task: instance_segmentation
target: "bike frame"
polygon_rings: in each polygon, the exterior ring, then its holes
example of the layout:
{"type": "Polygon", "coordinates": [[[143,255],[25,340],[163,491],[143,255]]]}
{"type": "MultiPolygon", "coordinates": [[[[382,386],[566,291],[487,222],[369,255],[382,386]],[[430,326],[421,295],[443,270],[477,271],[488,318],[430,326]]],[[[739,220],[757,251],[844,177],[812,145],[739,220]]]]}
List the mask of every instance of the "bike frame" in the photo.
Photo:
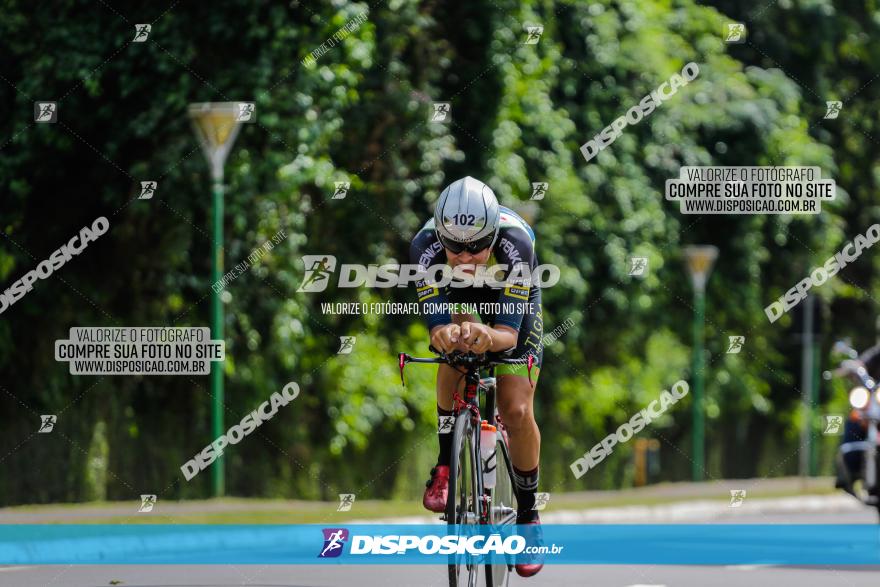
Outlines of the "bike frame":
{"type": "MultiPolygon", "coordinates": [[[[496,449],[496,477],[501,475],[502,459],[505,472],[511,478],[512,473],[506,433],[503,422],[495,417],[495,403],[497,387],[494,375],[494,366],[502,364],[522,364],[521,360],[505,359],[490,359],[485,355],[465,354],[456,352],[448,355],[441,353],[435,358],[418,358],[399,352],[399,366],[402,385],[406,385],[404,375],[405,365],[412,362],[434,364],[446,363],[458,371],[464,367],[464,397],[459,396],[457,387],[453,392],[452,416],[457,428],[459,423],[465,422],[469,425],[468,440],[476,472],[472,468],[474,496],[472,507],[475,511],[456,511],[454,501],[441,518],[449,524],[507,525],[516,522],[516,510],[501,500],[496,507],[493,503],[494,491],[485,489],[481,444],[482,439],[481,426],[483,419],[480,410],[480,391],[486,391],[486,422],[497,427],[495,444],[500,436],[500,450],[496,449]],[[480,377],[480,369],[490,369],[487,379],[480,377]],[[469,416],[469,422],[461,419],[466,410],[469,416]],[[453,520],[448,515],[449,511],[453,512],[453,520]]],[[[512,567],[512,562],[485,564],[486,585],[507,585],[512,567]]],[[[459,563],[451,561],[449,565],[450,585],[460,586],[458,575],[459,563]]],[[[467,585],[475,585],[476,577],[474,563],[465,563],[468,575],[467,585]]],[[[530,354],[527,359],[528,379],[532,384],[531,373],[535,358],[530,354]]],[[[458,483],[460,471],[450,479],[450,483],[458,483]]]]}
{"type": "MultiPolygon", "coordinates": [[[[398,353],[401,384],[405,386],[404,371],[407,363],[447,364],[456,369],[463,366],[465,382],[463,399],[455,389],[453,395],[453,416],[456,420],[463,410],[470,410],[472,425],[472,439],[478,459],[480,454],[481,430],[482,417],[479,406],[479,393],[482,388],[486,391],[486,421],[491,425],[501,424],[498,428],[506,441],[506,433],[501,422],[495,418],[495,397],[497,388],[494,382],[494,367],[498,365],[522,365],[522,360],[503,358],[490,358],[486,355],[477,355],[473,353],[461,353],[456,351],[448,355],[438,352],[439,357],[425,358],[414,357],[405,353],[398,353]],[[480,369],[491,369],[489,376],[486,380],[480,378],[480,369]],[[488,379],[493,380],[490,387],[488,379]]],[[[479,523],[486,524],[490,522],[489,497],[484,489],[482,474],[476,476],[477,486],[477,493],[480,497],[479,523]]],[[[526,362],[529,382],[532,383],[531,375],[535,357],[529,355],[526,362]]],[[[509,455],[496,455],[496,459],[503,458],[508,459],[509,455]]],[[[436,352],[431,346],[432,351],[436,352]]]]}

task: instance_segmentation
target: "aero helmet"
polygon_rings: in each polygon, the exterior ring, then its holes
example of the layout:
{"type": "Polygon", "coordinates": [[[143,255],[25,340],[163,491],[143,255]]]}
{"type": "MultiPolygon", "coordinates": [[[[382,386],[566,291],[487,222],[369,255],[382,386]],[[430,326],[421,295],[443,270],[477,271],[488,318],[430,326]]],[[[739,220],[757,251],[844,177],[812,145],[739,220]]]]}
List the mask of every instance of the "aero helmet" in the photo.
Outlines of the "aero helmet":
{"type": "Polygon", "coordinates": [[[472,177],[468,176],[454,182],[443,190],[437,203],[434,216],[436,233],[442,245],[454,253],[459,253],[466,249],[472,253],[483,250],[493,245],[499,231],[500,217],[500,206],[491,188],[484,183],[472,177]]]}

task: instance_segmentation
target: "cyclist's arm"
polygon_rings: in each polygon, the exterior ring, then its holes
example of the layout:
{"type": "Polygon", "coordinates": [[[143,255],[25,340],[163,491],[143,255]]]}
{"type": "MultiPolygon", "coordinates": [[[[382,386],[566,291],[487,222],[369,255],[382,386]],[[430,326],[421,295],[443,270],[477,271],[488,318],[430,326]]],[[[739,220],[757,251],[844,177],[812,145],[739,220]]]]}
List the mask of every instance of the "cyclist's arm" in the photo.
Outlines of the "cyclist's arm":
{"type": "MultiPolygon", "coordinates": [[[[466,322],[471,323],[471,328],[484,329],[491,339],[490,347],[486,350],[493,352],[503,352],[515,348],[518,338],[518,331],[508,326],[499,326],[493,327],[483,324],[471,315],[466,313],[456,313],[452,315],[453,323],[460,326],[466,322]]],[[[468,351],[467,345],[460,340],[456,350],[468,351]]],[[[432,340],[436,331],[445,326],[441,324],[431,329],[432,340]]]]}
{"type": "MultiPolygon", "coordinates": [[[[423,280],[418,280],[416,284],[417,295],[421,313],[425,318],[429,331],[433,333],[435,327],[451,324],[452,318],[449,312],[442,312],[435,310],[445,306],[448,301],[444,290],[423,280]]],[[[411,243],[409,257],[410,263],[420,265],[426,269],[434,265],[445,263],[445,252],[432,231],[423,229],[416,235],[411,243]]]]}
{"type": "Polygon", "coordinates": [[[529,308],[531,288],[536,286],[532,286],[530,276],[537,263],[534,247],[529,234],[521,228],[502,229],[495,251],[499,262],[509,267],[505,277],[506,285],[500,290],[498,302],[503,310],[496,315],[495,323],[496,327],[506,326],[518,332],[524,317],[529,308]],[[510,310],[504,311],[505,307],[510,310]]]}
{"type": "MultiPolygon", "coordinates": [[[[515,348],[518,338],[518,331],[509,326],[502,325],[494,326],[490,326],[482,323],[469,314],[453,314],[453,320],[455,324],[461,325],[466,322],[470,323],[470,328],[478,331],[488,336],[491,342],[486,351],[495,352],[503,352],[515,348]]],[[[475,337],[471,335],[471,340],[475,337]]],[[[468,343],[464,341],[465,346],[468,343]]]]}
{"type": "Polygon", "coordinates": [[[492,334],[492,343],[489,350],[493,352],[503,352],[515,348],[518,338],[518,331],[509,326],[501,325],[489,328],[492,334]]]}

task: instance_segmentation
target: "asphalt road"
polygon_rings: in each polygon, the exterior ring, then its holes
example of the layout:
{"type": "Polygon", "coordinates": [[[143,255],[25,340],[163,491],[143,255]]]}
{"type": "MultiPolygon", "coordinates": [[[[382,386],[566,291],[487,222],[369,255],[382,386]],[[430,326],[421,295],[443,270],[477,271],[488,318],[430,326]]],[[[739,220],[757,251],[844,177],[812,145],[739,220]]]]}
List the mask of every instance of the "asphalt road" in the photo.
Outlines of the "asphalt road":
{"type": "MultiPolygon", "coordinates": [[[[359,587],[441,587],[447,584],[445,569],[419,565],[311,566],[239,565],[189,566],[116,566],[86,566],[0,567],[0,587],[98,587],[112,585],[127,587],[310,587],[348,586],[359,587]]],[[[526,579],[513,576],[509,585],[592,587],[642,587],[655,586],[678,587],[788,587],[876,587],[880,582],[880,567],[826,566],[694,566],[650,565],[625,566],[589,565],[581,566],[547,565],[538,576],[526,579]]],[[[866,508],[832,512],[813,511],[808,513],[744,514],[737,521],[745,523],[818,523],[877,524],[876,513],[866,508]]]]}

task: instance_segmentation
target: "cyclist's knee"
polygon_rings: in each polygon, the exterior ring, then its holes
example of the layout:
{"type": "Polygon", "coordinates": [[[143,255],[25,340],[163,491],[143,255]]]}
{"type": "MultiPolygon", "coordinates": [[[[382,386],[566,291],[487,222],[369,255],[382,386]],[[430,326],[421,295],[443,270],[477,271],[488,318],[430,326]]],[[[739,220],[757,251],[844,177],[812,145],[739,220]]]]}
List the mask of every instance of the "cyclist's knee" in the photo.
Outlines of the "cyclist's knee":
{"type": "Polygon", "coordinates": [[[451,409],[453,391],[458,387],[459,394],[463,393],[463,383],[461,374],[447,364],[440,364],[437,374],[436,388],[438,400],[441,406],[445,409],[451,409]]]}
{"type": "Polygon", "coordinates": [[[442,385],[446,387],[453,387],[457,384],[460,384],[462,379],[461,373],[449,365],[441,363],[439,366],[437,373],[437,379],[438,385],[442,385]]]}
{"type": "Polygon", "coordinates": [[[505,377],[499,381],[499,390],[497,399],[499,411],[503,421],[508,428],[515,429],[532,425],[534,421],[531,387],[526,379],[519,377],[505,377]]]}
{"type": "Polygon", "coordinates": [[[507,427],[514,430],[523,428],[531,424],[534,420],[531,408],[529,404],[525,402],[517,402],[512,404],[505,405],[503,409],[500,405],[499,410],[501,413],[502,420],[507,427]]]}

